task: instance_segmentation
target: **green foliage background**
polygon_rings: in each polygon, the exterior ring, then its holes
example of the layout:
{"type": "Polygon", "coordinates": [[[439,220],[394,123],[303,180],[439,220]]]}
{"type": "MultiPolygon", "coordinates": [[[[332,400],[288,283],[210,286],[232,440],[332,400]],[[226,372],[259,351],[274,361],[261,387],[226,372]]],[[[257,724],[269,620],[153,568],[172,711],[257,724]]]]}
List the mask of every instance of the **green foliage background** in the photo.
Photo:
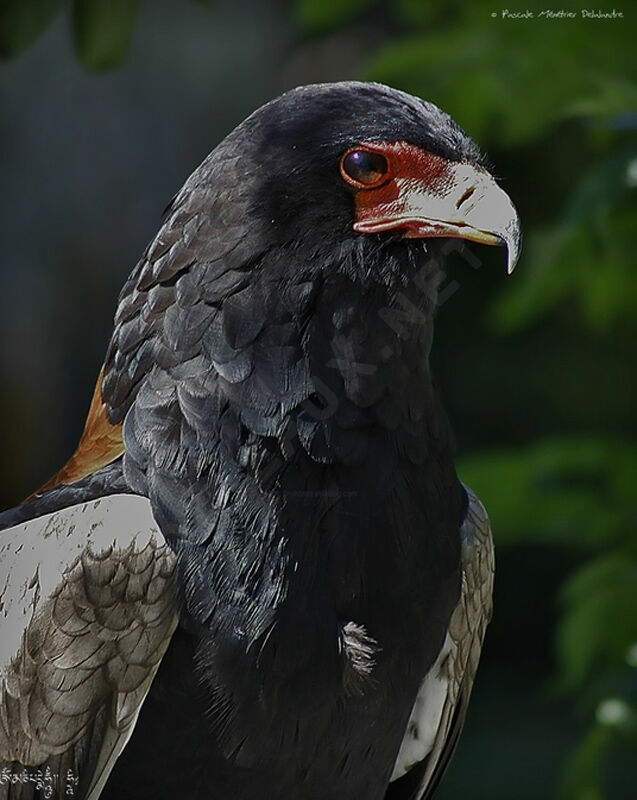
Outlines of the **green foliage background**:
{"type": "MultiPolygon", "coordinates": [[[[490,512],[499,556],[496,611],[465,739],[441,795],[497,798],[554,797],[564,800],[618,800],[637,796],[637,390],[636,380],[637,308],[637,101],[636,10],[625,5],[622,19],[583,18],[578,4],[566,3],[576,19],[551,19],[540,15],[547,4],[531,0],[517,10],[534,12],[534,19],[513,19],[490,0],[468,3],[416,0],[295,0],[282,14],[295,31],[299,48],[333,42],[336,49],[364,43],[355,77],[382,81],[434,101],[452,115],[482,146],[520,210],[525,238],[523,256],[513,277],[505,282],[498,273],[502,265],[490,253],[474,275],[460,259],[455,274],[460,288],[439,313],[435,370],[460,437],[460,476],[477,491],[490,512]],[[543,794],[525,794],[524,785],[538,786],[543,794]],[[505,694],[512,704],[509,717],[501,705],[505,694]]],[[[127,55],[139,6],[139,0],[72,0],[68,17],[77,58],[87,70],[115,68],[127,55]]],[[[31,45],[61,9],[61,0],[5,2],[0,6],[0,53],[9,58],[31,45]]],[[[594,10],[612,10],[612,4],[601,3],[594,10]]]]}

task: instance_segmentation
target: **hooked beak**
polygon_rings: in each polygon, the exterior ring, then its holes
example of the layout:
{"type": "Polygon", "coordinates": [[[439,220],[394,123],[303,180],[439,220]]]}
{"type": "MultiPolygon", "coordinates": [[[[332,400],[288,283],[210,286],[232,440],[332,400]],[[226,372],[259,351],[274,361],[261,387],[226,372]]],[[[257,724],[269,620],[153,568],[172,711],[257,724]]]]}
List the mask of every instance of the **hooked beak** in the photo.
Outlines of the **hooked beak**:
{"type": "Polygon", "coordinates": [[[424,238],[435,237],[458,238],[490,245],[504,245],[507,249],[507,270],[510,275],[519,257],[521,242],[520,221],[516,210],[510,198],[487,171],[471,164],[445,162],[443,176],[432,182],[429,175],[419,176],[413,173],[403,176],[397,175],[390,183],[369,192],[360,192],[357,198],[357,211],[354,230],[360,233],[376,233],[402,229],[406,238],[424,238]]]}

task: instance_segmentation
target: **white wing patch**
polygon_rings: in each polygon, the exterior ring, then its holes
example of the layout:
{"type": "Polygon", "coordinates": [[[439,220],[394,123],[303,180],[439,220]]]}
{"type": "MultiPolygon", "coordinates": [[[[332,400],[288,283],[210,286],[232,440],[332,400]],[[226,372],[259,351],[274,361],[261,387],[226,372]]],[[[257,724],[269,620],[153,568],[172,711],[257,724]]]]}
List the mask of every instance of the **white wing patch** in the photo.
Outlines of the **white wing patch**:
{"type": "Polygon", "coordinates": [[[453,751],[457,737],[450,744],[449,739],[453,724],[461,726],[477,668],[486,627],[491,615],[494,568],[494,556],[490,525],[485,509],[472,491],[465,486],[469,502],[467,512],[460,531],[462,576],[459,601],[451,616],[448,632],[436,662],[423,680],[414,704],[394,768],[391,780],[397,780],[417,764],[428,758],[426,767],[417,798],[424,796],[447,747],[453,751]],[[462,705],[460,721],[454,724],[454,716],[458,704],[462,705]]]}
{"type": "Polygon", "coordinates": [[[0,532],[0,762],[17,762],[26,766],[38,766],[70,751],[83,736],[91,736],[93,720],[100,710],[107,712],[108,722],[101,741],[94,742],[100,753],[89,787],[97,797],[115,761],[131,734],[140,709],[177,622],[172,600],[171,582],[175,559],[155,521],[148,499],[123,493],[63,509],[0,532]]]}
{"type": "Polygon", "coordinates": [[[439,729],[450,686],[449,674],[445,668],[448,657],[457,649],[448,633],[445,641],[436,661],[422,683],[411,713],[408,724],[390,780],[393,781],[401,777],[431,752],[439,729]]]}

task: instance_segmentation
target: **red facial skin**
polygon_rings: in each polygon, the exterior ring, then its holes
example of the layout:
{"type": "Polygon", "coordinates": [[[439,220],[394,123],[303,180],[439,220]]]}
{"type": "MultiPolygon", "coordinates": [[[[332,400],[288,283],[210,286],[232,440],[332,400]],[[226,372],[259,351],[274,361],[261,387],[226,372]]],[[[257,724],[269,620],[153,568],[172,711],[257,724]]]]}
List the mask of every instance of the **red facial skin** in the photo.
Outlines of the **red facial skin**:
{"type": "Polygon", "coordinates": [[[394,142],[362,143],[348,150],[341,159],[341,175],[344,181],[356,189],[354,231],[363,235],[394,231],[406,238],[456,238],[491,245],[507,245],[509,272],[515,265],[519,248],[519,219],[510,199],[482,166],[466,161],[451,161],[404,141],[394,142]],[[345,160],[354,151],[382,154],[387,167],[358,180],[345,160]]]}
{"type": "MultiPolygon", "coordinates": [[[[369,185],[359,183],[351,178],[341,169],[341,173],[345,181],[358,189],[355,198],[355,223],[365,223],[380,219],[395,220],[407,212],[407,199],[412,192],[423,191],[432,196],[445,196],[453,187],[453,178],[449,161],[406,142],[393,142],[367,143],[351,149],[381,153],[387,159],[388,170],[375,184],[369,185]]],[[[404,234],[409,237],[409,230],[404,234]]]]}

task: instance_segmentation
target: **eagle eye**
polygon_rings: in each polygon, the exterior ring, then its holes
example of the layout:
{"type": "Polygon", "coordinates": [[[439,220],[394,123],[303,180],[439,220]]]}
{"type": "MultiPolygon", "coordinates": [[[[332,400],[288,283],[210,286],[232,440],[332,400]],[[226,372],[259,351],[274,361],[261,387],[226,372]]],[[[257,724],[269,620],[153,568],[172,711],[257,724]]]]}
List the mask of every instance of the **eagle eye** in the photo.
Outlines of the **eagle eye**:
{"type": "Polygon", "coordinates": [[[346,152],[341,159],[340,166],[341,175],[347,183],[358,188],[369,188],[377,185],[383,181],[389,170],[389,165],[386,157],[378,152],[356,148],[346,152]]]}

